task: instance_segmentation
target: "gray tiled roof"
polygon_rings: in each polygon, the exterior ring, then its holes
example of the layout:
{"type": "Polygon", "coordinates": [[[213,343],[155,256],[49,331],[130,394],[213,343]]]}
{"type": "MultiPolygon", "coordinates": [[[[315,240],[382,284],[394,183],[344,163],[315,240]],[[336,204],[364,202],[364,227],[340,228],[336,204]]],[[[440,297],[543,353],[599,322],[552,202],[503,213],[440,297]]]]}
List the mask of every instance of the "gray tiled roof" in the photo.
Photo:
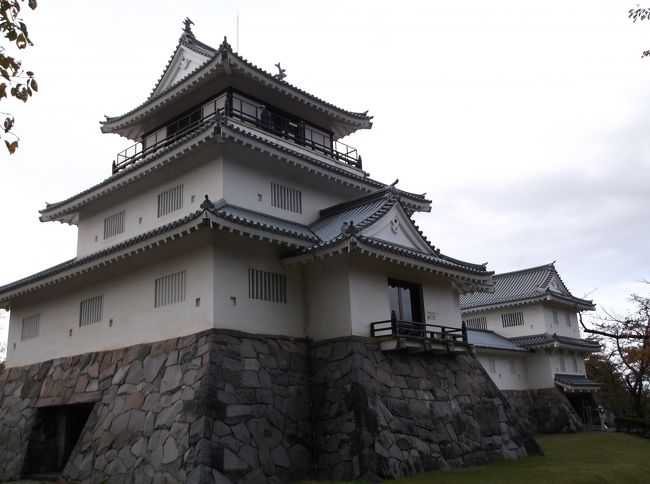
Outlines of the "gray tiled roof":
{"type": "Polygon", "coordinates": [[[467,330],[468,343],[476,346],[482,348],[505,351],[521,352],[524,353],[529,351],[525,348],[522,348],[512,341],[489,330],[468,329],[467,330]]]}
{"type": "Polygon", "coordinates": [[[437,251],[433,255],[424,253],[416,250],[383,240],[371,237],[359,236],[359,240],[372,247],[383,249],[393,253],[438,266],[453,269],[486,277],[491,276],[492,273],[486,269],[484,265],[470,263],[449,257],[437,251]]]}
{"type": "Polygon", "coordinates": [[[265,230],[288,235],[295,237],[304,239],[313,243],[318,243],[320,240],[313,232],[303,225],[257,212],[252,211],[238,207],[217,202],[210,212],[223,218],[234,221],[238,223],[256,227],[265,230]]]}
{"type": "MultiPolygon", "coordinates": [[[[139,110],[152,101],[163,96],[175,87],[186,80],[207,67],[211,60],[215,59],[221,52],[227,52],[242,63],[249,69],[262,76],[266,81],[275,85],[280,89],[287,88],[304,96],[314,102],[323,105],[330,109],[369,123],[373,116],[367,116],[367,111],[362,113],[350,111],[340,108],[309,93],[295,86],[284,80],[278,79],[233,51],[225,36],[224,40],[219,47],[215,49],[197,40],[192,36],[191,38],[181,36],[182,44],[191,48],[197,43],[201,45],[200,51],[206,55],[212,53],[210,60],[200,66],[175,83],[158,93],[154,94],[155,90],[164,76],[164,72],[156,84],[150,96],[141,104],[127,112],[121,115],[106,118],[101,124],[106,124],[115,122],[120,120],[139,110]]],[[[171,62],[171,58],[167,66],[166,71],[171,62]]]]}
{"type": "Polygon", "coordinates": [[[593,302],[577,298],[569,292],[563,293],[549,289],[549,284],[555,275],[561,280],[553,263],[541,266],[494,275],[494,292],[488,293],[474,293],[461,295],[460,301],[461,309],[465,310],[519,302],[535,301],[541,298],[551,298],[559,302],[577,306],[583,309],[593,308],[593,302]]]}
{"type": "Polygon", "coordinates": [[[421,233],[423,240],[431,249],[431,253],[427,253],[394,243],[372,237],[363,236],[359,232],[368,227],[386,215],[391,208],[400,203],[400,194],[393,184],[352,201],[339,204],[320,211],[322,218],[309,227],[320,238],[320,243],[308,248],[301,249],[287,256],[301,255],[327,248],[354,236],[359,241],[371,247],[390,252],[405,257],[448,269],[457,270],[487,278],[492,274],[482,265],[473,264],[448,257],[431,245],[421,233]]]}
{"type": "MultiPolygon", "coordinates": [[[[293,150],[286,145],[277,143],[266,137],[258,136],[254,132],[242,129],[234,124],[227,122],[226,125],[227,130],[224,129],[224,136],[229,136],[235,140],[239,139],[235,136],[227,134],[230,132],[239,136],[243,136],[265,144],[271,146],[276,149],[302,159],[307,159],[313,164],[370,186],[376,190],[360,198],[372,196],[380,191],[389,189],[392,185],[388,185],[373,179],[366,175],[363,176],[335,165],[321,162],[315,157],[310,157],[300,152],[293,150]]],[[[427,199],[425,194],[417,194],[399,189],[395,189],[398,195],[403,198],[408,202],[412,200],[422,204],[430,204],[431,200],[427,199]]]]}
{"type": "Polygon", "coordinates": [[[382,198],[362,205],[359,205],[351,208],[320,219],[311,226],[311,230],[323,241],[328,241],[336,237],[341,234],[344,223],[352,223],[357,229],[361,229],[368,225],[373,221],[384,215],[396,203],[382,198]]]}
{"type": "Polygon", "coordinates": [[[0,295],[52,275],[60,273],[103,256],[126,248],[195,219],[207,212],[214,216],[240,225],[252,227],[268,232],[281,234],[302,241],[296,242],[295,247],[304,246],[298,251],[305,253],[330,245],[353,235],[357,236],[360,242],[413,259],[485,277],[492,275],[484,267],[456,260],[445,256],[432,247],[433,254],[429,254],[381,240],[360,235],[358,231],[377,221],[400,201],[399,192],[392,185],[353,201],[338,205],[322,211],[325,215],[310,228],[304,225],[228,204],[222,199],[215,203],[207,199],[200,205],[202,209],[183,218],[87,256],[73,259],[0,288],[0,295]],[[353,222],[354,230],[345,230],[343,224],[353,222]]]}
{"type": "Polygon", "coordinates": [[[49,277],[85,264],[120,251],[164,233],[198,219],[204,211],[199,210],[177,220],[123,241],[119,243],[85,256],[74,258],[24,278],[5,285],[0,287],[0,297],[3,294],[44,279],[49,277]]]}
{"type": "Polygon", "coordinates": [[[598,350],[601,346],[596,342],[591,340],[561,336],[554,334],[543,333],[534,335],[525,336],[510,338],[511,341],[520,346],[529,348],[553,345],[557,343],[563,346],[577,347],[592,350],[598,350]]]}
{"type": "MultiPolygon", "coordinates": [[[[101,188],[157,160],[167,153],[188,141],[204,133],[214,126],[218,126],[221,130],[227,126],[229,130],[241,136],[245,136],[270,145],[282,151],[306,160],[315,165],[338,174],[344,174],[347,178],[351,178],[360,183],[378,190],[383,190],[390,186],[366,176],[362,176],[347,172],[341,168],[321,162],[316,159],[291,150],[284,146],[240,129],[216,117],[206,122],[168,146],[159,150],[140,161],[114,174],[95,185],[66,199],[59,202],[48,204],[39,212],[43,215],[52,212],[101,188]]],[[[398,194],[405,199],[410,211],[419,205],[431,203],[424,195],[412,193],[397,189],[398,194]]],[[[226,136],[236,140],[231,134],[226,136]]]]}
{"type": "Polygon", "coordinates": [[[555,382],[562,386],[566,386],[580,388],[598,388],[602,386],[602,384],[591,379],[584,375],[564,374],[555,374],[555,382]]]}
{"type": "Polygon", "coordinates": [[[215,117],[198,125],[197,127],[168,145],[147,156],[140,161],[124,169],[117,172],[100,182],[64,200],[50,204],[46,203],[46,207],[38,212],[44,214],[52,211],[86,195],[119,179],[142,167],[152,163],[179,146],[209,130],[220,120],[215,117]]]}

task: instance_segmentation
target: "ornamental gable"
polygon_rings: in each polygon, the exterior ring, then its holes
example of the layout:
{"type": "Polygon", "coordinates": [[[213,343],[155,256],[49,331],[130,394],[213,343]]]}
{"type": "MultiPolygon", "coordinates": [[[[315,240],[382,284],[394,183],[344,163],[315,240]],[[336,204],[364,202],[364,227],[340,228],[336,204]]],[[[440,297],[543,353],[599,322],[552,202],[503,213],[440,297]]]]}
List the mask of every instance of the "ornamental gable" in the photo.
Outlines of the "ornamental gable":
{"type": "Polygon", "coordinates": [[[413,224],[399,204],[396,204],[389,212],[367,229],[361,232],[364,236],[382,240],[394,244],[406,247],[427,254],[433,254],[432,249],[413,225],[413,224]]]}

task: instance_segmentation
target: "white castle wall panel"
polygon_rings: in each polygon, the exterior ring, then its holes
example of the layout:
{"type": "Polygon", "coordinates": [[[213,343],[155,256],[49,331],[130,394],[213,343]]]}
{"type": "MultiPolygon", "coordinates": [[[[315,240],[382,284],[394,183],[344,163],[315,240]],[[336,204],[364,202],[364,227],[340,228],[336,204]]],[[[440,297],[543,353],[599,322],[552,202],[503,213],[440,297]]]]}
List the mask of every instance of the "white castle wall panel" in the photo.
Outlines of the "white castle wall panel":
{"type": "Polygon", "coordinates": [[[206,193],[213,201],[223,197],[222,159],[215,159],[194,167],[188,171],[169,178],[141,191],[130,191],[109,207],[93,211],[94,207],[81,212],[80,217],[78,235],[77,256],[79,257],[96,252],[153,229],[181,218],[199,209],[206,193]],[[158,218],[158,194],[183,184],[183,194],[182,207],[158,218]],[[123,210],[125,211],[124,232],[104,240],[104,218],[123,210]]]}
{"type": "Polygon", "coordinates": [[[7,366],[19,366],[49,359],[129,346],[134,344],[152,342],[195,333],[213,327],[212,286],[212,247],[206,245],[137,267],[130,271],[111,275],[99,282],[84,285],[73,290],[67,289],[14,306],[11,312],[8,343],[7,366]],[[154,309],[154,285],[156,279],[180,271],[186,271],[186,297],[184,301],[154,309]],[[99,295],[103,296],[102,320],[97,323],[79,327],[80,302],[99,295]],[[37,338],[21,341],[21,318],[40,313],[40,332],[37,338]],[[198,307],[195,301],[200,298],[198,307]]]}

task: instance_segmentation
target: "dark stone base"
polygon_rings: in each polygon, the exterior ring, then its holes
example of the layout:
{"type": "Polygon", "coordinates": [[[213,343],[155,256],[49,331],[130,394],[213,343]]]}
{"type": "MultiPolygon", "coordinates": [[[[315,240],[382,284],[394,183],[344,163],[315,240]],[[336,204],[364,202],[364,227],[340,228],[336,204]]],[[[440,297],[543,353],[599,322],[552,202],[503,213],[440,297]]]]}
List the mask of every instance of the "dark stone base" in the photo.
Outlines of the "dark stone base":
{"type": "Polygon", "coordinates": [[[436,468],[459,467],[524,456],[539,450],[531,436],[517,422],[517,416],[474,357],[381,352],[373,339],[351,337],[310,346],[306,341],[289,338],[260,336],[224,330],[212,330],[185,337],[104,352],[91,353],[8,370],[0,374],[0,479],[21,477],[29,469],[38,468],[35,434],[45,426],[48,413],[39,408],[87,403],[92,409],[61,476],[73,481],[118,483],[127,482],[283,482],[310,478],[379,480],[436,468]]]}
{"type": "Polygon", "coordinates": [[[584,430],[584,425],[566,396],[558,388],[549,388],[545,389],[516,391],[511,389],[502,391],[510,403],[516,410],[520,417],[522,425],[531,433],[557,433],[576,432],[584,430]]]}
{"type": "Polygon", "coordinates": [[[469,355],[443,356],[426,353],[381,352],[377,343],[372,339],[352,337],[318,344],[312,350],[314,373],[314,404],[316,411],[319,479],[342,480],[361,478],[373,481],[435,469],[444,469],[478,465],[501,459],[513,459],[541,452],[531,435],[517,424],[517,415],[474,357],[469,355]]]}

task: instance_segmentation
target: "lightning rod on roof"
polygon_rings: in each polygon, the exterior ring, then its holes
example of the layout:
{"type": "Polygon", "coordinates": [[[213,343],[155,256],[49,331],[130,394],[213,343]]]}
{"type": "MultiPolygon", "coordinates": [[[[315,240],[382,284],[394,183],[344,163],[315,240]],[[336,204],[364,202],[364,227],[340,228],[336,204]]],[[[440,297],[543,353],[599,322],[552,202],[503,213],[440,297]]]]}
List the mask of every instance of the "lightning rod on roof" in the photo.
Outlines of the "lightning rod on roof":
{"type": "Polygon", "coordinates": [[[237,13],[236,26],[237,35],[236,38],[236,50],[238,53],[240,52],[239,47],[239,13],[237,13]]]}

